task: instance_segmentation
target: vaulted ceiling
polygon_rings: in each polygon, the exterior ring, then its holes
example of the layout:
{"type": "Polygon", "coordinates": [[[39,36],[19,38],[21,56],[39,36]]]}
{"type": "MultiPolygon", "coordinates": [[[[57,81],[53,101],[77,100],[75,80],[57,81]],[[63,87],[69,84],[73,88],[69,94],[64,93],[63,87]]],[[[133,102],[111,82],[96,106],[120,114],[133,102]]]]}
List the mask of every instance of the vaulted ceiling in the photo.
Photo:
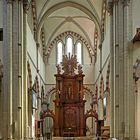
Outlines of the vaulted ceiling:
{"type": "Polygon", "coordinates": [[[91,50],[95,51],[95,37],[97,37],[97,31],[98,33],[98,39],[101,40],[103,30],[105,15],[104,16],[106,9],[106,0],[32,0],[32,13],[34,16],[33,20],[34,27],[35,25],[34,30],[37,35],[36,39],[39,43],[41,38],[43,42],[41,43],[44,45],[44,49],[47,53],[48,52],[49,46],[52,41],[59,35],[67,31],[71,31],[76,33],[83,37],[88,43],[91,48],[91,50]],[[42,33],[43,31],[43,37],[41,37],[42,33]]]}

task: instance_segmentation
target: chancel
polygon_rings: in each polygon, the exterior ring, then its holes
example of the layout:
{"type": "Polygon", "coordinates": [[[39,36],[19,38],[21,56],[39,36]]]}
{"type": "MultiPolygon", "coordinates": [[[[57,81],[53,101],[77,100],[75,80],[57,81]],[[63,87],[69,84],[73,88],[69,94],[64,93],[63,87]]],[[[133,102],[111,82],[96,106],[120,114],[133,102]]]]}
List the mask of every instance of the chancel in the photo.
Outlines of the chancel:
{"type": "Polygon", "coordinates": [[[140,47],[140,0],[0,0],[0,140],[140,140],[140,47]]]}

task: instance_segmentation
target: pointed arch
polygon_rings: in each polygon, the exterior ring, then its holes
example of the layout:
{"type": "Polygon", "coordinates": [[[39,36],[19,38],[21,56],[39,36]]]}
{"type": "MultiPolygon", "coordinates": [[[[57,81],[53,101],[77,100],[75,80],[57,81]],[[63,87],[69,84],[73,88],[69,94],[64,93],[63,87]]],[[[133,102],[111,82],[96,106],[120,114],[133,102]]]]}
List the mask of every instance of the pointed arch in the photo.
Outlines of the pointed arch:
{"type": "Polygon", "coordinates": [[[62,8],[69,6],[76,8],[80,10],[89,16],[93,21],[97,27],[99,33],[101,33],[101,24],[98,17],[97,18],[97,14],[93,13],[88,9],[84,6],[74,2],[66,1],[68,2],[62,2],[58,4],[53,6],[46,11],[44,13],[38,22],[38,28],[37,35],[38,33],[37,37],[37,41],[39,41],[40,32],[41,28],[43,25],[45,18],[46,18],[55,11],[62,8]]]}
{"type": "Polygon", "coordinates": [[[57,64],[60,64],[62,62],[63,50],[64,50],[63,45],[63,43],[60,39],[57,43],[57,64]]]}
{"type": "Polygon", "coordinates": [[[108,93],[109,91],[110,87],[109,89],[109,84],[110,72],[110,62],[109,62],[106,75],[106,89],[105,89],[108,93]]]}
{"type": "Polygon", "coordinates": [[[69,55],[69,54],[72,55],[73,53],[73,37],[70,35],[69,34],[66,38],[66,54],[69,55]]]}
{"type": "Polygon", "coordinates": [[[104,89],[104,81],[103,76],[101,76],[100,83],[100,97],[99,98],[103,99],[104,89]]]}
{"type": "Polygon", "coordinates": [[[37,37],[37,13],[36,2],[37,1],[33,0],[31,2],[32,9],[33,21],[33,26],[34,38],[36,41],[37,37]]]}
{"type": "Polygon", "coordinates": [[[52,88],[48,90],[47,94],[45,95],[45,99],[48,104],[50,103],[50,101],[52,94],[55,94],[56,92],[56,87],[52,87],[52,88]]]}
{"type": "Polygon", "coordinates": [[[140,58],[138,58],[135,63],[133,67],[133,78],[135,81],[136,83],[140,77],[138,74],[138,69],[140,65],[140,58]]]}
{"type": "Polygon", "coordinates": [[[82,64],[82,56],[83,52],[82,43],[79,39],[76,43],[75,48],[75,53],[77,56],[77,60],[79,64],[82,64]]]}
{"type": "Polygon", "coordinates": [[[31,63],[27,62],[27,68],[29,80],[29,87],[31,90],[32,86],[32,74],[30,64],[31,63]]]}
{"type": "Polygon", "coordinates": [[[64,32],[60,34],[53,40],[52,41],[48,47],[48,49],[47,49],[45,54],[48,58],[50,54],[52,49],[56,44],[56,42],[60,40],[61,38],[65,38],[70,35],[83,43],[87,48],[90,55],[91,56],[93,56],[93,51],[91,51],[91,46],[90,45],[84,37],[79,34],[75,33],[77,32],[69,31],[65,31],[67,32],[64,32]]]}

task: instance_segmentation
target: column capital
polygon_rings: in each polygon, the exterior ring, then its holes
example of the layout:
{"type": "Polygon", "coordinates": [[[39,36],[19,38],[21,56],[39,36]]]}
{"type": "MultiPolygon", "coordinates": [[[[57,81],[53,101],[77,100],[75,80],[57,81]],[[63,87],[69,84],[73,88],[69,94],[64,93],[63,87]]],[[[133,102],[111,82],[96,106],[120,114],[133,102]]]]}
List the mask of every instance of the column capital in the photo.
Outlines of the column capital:
{"type": "Polygon", "coordinates": [[[114,4],[112,0],[108,0],[107,3],[107,10],[111,16],[112,14],[113,16],[113,8],[114,4]]]}
{"type": "Polygon", "coordinates": [[[129,6],[130,0],[122,0],[123,7],[124,6],[129,6]]]}
{"type": "Polygon", "coordinates": [[[13,4],[11,3],[15,0],[6,0],[7,4],[13,4]]]}
{"type": "Polygon", "coordinates": [[[30,0],[23,0],[23,8],[25,13],[27,13],[30,7],[30,2],[31,4],[30,0]]]}
{"type": "Polygon", "coordinates": [[[114,5],[115,4],[118,4],[119,0],[113,0],[114,5]]]}

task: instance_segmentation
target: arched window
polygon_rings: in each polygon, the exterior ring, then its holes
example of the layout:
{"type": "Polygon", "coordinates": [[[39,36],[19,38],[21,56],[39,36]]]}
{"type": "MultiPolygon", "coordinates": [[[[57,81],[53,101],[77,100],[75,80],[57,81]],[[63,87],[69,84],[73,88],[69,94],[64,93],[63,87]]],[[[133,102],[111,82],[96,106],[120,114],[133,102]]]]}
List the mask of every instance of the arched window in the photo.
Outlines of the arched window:
{"type": "Polygon", "coordinates": [[[83,61],[83,42],[77,38],[73,36],[70,34],[58,40],[57,42],[56,49],[57,47],[56,52],[56,56],[57,60],[56,58],[56,63],[59,64],[62,62],[63,56],[63,55],[67,55],[68,57],[69,53],[71,57],[71,55],[75,55],[77,56],[77,60],[79,64],[82,64],[83,63],[82,59],[83,61]]]}
{"type": "Polygon", "coordinates": [[[57,45],[57,64],[60,64],[62,62],[63,50],[63,46],[62,42],[59,42],[57,45]]]}
{"type": "Polygon", "coordinates": [[[73,46],[73,42],[71,37],[68,37],[67,40],[66,44],[67,42],[66,46],[67,46],[66,50],[68,51],[66,53],[68,56],[69,52],[71,56],[72,54],[73,46]]]}
{"type": "Polygon", "coordinates": [[[77,60],[79,63],[80,65],[82,62],[82,45],[79,41],[76,45],[76,50],[77,60]]]}

